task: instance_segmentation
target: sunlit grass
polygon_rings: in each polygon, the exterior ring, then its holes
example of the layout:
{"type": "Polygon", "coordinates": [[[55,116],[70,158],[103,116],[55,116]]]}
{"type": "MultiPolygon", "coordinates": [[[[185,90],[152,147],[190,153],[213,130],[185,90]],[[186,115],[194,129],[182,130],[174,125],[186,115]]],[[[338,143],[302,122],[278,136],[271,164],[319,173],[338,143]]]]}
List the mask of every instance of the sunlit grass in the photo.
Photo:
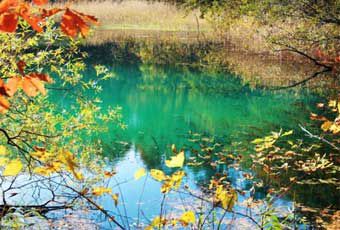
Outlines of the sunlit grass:
{"type": "MultiPolygon", "coordinates": [[[[84,1],[72,3],[71,7],[82,12],[96,16],[99,20],[101,24],[100,29],[109,29],[113,30],[118,29],[129,29],[150,30],[173,31],[197,31],[199,26],[200,31],[212,30],[210,26],[206,20],[199,18],[199,11],[188,12],[173,5],[159,2],[152,2],[152,3],[141,0],[132,0],[117,2],[107,0],[101,1],[97,0],[95,1],[84,1]]],[[[60,5],[60,3],[55,3],[54,6],[60,5]]]]}

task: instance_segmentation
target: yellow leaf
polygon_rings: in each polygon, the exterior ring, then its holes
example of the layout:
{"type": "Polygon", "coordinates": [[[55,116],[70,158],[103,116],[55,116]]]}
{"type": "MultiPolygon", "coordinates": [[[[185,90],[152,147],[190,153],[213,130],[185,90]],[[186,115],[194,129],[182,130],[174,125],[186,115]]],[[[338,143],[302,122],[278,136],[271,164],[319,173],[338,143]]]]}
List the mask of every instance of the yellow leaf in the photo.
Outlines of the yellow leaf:
{"type": "Polygon", "coordinates": [[[46,151],[36,151],[29,154],[34,158],[38,159],[40,161],[45,162],[49,161],[50,158],[54,158],[56,156],[51,153],[46,151]]]}
{"type": "Polygon", "coordinates": [[[178,155],[171,157],[171,160],[166,160],[165,162],[166,166],[171,168],[176,167],[183,167],[184,161],[185,160],[184,151],[181,151],[178,155]]]}
{"type": "Polygon", "coordinates": [[[293,134],[293,130],[289,130],[291,131],[288,131],[284,133],[280,136],[283,136],[281,137],[291,135],[293,134]]]}
{"type": "Polygon", "coordinates": [[[263,140],[265,139],[258,138],[256,139],[254,139],[251,143],[255,144],[259,144],[265,141],[263,140]]]}
{"type": "Polygon", "coordinates": [[[33,170],[34,173],[39,174],[44,176],[48,176],[52,174],[53,173],[57,172],[61,170],[61,163],[59,162],[53,162],[49,164],[47,164],[44,166],[38,167],[33,170]]]}
{"type": "Polygon", "coordinates": [[[146,172],[144,168],[141,168],[135,172],[134,176],[135,180],[137,180],[146,175],[146,172]]]}
{"type": "Polygon", "coordinates": [[[167,178],[163,171],[155,169],[151,169],[150,174],[154,179],[158,181],[162,181],[166,179],[167,178]]]}
{"type": "Polygon", "coordinates": [[[73,174],[76,179],[81,180],[83,179],[83,175],[79,172],[76,171],[76,169],[77,165],[76,160],[74,156],[71,152],[67,151],[61,151],[59,154],[59,160],[65,165],[67,170],[73,174]]]}
{"type": "Polygon", "coordinates": [[[5,168],[5,170],[3,172],[3,176],[14,176],[18,175],[21,171],[23,167],[21,160],[17,158],[18,159],[14,159],[9,162],[5,168]]]}
{"type": "Polygon", "coordinates": [[[328,106],[331,107],[336,107],[337,103],[337,101],[335,100],[330,100],[328,106]]]}
{"type": "Polygon", "coordinates": [[[234,191],[228,191],[223,188],[223,185],[219,185],[217,189],[216,188],[215,197],[216,201],[220,201],[223,208],[229,210],[227,211],[231,211],[234,205],[237,200],[237,193],[234,191]]]}
{"type": "Polygon", "coordinates": [[[116,193],[111,196],[114,201],[115,206],[119,205],[118,204],[118,201],[119,195],[120,194],[116,193]]]}
{"type": "Polygon", "coordinates": [[[333,134],[338,134],[340,131],[340,125],[336,124],[338,123],[333,123],[329,129],[333,134]]]}
{"type": "Polygon", "coordinates": [[[172,144],[171,149],[173,153],[177,153],[177,150],[175,144],[172,144]]]}
{"type": "Polygon", "coordinates": [[[159,229],[160,226],[164,226],[166,224],[167,220],[164,218],[162,218],[162,219],[158,216],[154,218],[150,224],[150,225],[145,228],[145,230],[150,230],[155,229],[153,228],[159,229]]]}
{"type": "Polygon", "coordinates": [[[180,186],[182,179],[185,174],[185,172],[183,171],[178,171],[174,173],[171,177],[167,177],[161,188],[161,192],[163,193],[167,193],[171,191],[171,189],[177,190],[180,186]]]}
{"type": "Polygon", "coordinates": [[[1,157],[0,160],[0,166],[3,166],[7,164],[8,160],[8,158],[1,157]]]}
{"type": "Polygon", "coordinates": [[[96,187],[92,189],[92,194],[96,196],[100,196],[106,193],[109,194],[111,194],[112,193],[112,189],[111,188],[101,187],[96,187]]]}
{"type": "Polygon", "coordinates": [[[7,155],[7,151],[5,146],[1,145],[0,146],[0,155],[3,156],[7,155]]]}
{"type": "Polygon", "coordinates": [[[174,173],[171,177],[171,181],[173,185],[174,189],[178,189],[181,183],[182,179],[185,174],[185,172],[183,171],[178,171],[174,173]]]}
{"type": "Polygon", "coordinates": [[[333,123],[331,121],[327,121],[322,124],[321,129],[325,132],[327,132],[329,130],[333,123]]]}
{"type": "Polygon", "coordinates": [[[195,223],[195,215],[193,211],[188,211],[184,213],[183,213],[179,220],[181,222],[182,226],[187,226],[191,223],[195,223]]]}

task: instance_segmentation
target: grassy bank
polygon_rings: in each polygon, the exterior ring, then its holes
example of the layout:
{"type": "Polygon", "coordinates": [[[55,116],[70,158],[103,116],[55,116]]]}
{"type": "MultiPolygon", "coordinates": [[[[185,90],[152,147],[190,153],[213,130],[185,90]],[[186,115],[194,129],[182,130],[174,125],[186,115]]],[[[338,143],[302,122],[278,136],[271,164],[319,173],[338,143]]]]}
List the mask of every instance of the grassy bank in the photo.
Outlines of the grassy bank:
{"type": "MultiPolygon", "coordinates": [[[[198,17],[200,12],[196,11],[188,12],[178,8],[176,6],[159,2],[148,2],[139,0],[115,1],[106,0],[102,1],[98,0],[96,1],[80,1],[71,4],[73,8],[85,13],[96,16],[99,20],[101,24],[98,29],[103,30],[128,30],[163,31],[197,31],[198,29],[201,31],[210,31],[212,29],[207,21],[198,17]]],[[[57,3],[52,6],[59,6],[60,3],[57,3]]]]}
{"type": "MultiPolygon", "coordinates": [[[[162,2],[150,2],[142,0],[111,1],[107,0],[102,1],[97,0],[95,1],[79,1],[71,4],[73,8],[85,13],[96,16],[100,22],[100,26],[96,28],[96,32],[91,37],[87,39],[87,43],[94,45],[98,45],[112,41],[123,41],[127,39],[134,38],[151,41],[168,40],[187,43],[196,42],[207,42],[216,41],[235,46],[239,49],[259,53],[269,52],[270,48],[262,36],[266,33],[264,28],[259,29],[254,20],[250,18],[244,18],[236,22],[227,30],[220,31],[220,27],[213,26],[211,19],[201,18],[199,10],[188,11],[170,4],[162,2]]],[[[61,3],[54,3],[52,7],[60,7],[61,3]]]]}

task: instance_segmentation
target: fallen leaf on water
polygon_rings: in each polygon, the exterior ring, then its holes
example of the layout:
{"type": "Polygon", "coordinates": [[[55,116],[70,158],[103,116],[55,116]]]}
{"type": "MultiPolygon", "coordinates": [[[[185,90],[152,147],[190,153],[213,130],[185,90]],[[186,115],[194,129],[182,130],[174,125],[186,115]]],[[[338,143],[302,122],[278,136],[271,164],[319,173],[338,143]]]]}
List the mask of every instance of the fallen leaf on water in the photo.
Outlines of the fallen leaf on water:
{"type": "Polygon", "coordinates": [[[183,167],[184,161],[185,160],[184,151],[181,151],[178,155],[171,157],[171,160],[166,160],[165,162],[166,166],[171,168],[178,167],[183,167]]]}
{"type": "Polygon", "coordinates": [[[146,172],[144,168],[141,168],[137,170],[134,175],[135,180],[138,180],[142,177],[146,175],[146,172]]]}
{"type": "Polygon", "coordinates": [[[154,179],[158,181],[162,181],[166,179],[167,178],[163,171],[155,169],[151,169],[150,174],[154,179]]]}

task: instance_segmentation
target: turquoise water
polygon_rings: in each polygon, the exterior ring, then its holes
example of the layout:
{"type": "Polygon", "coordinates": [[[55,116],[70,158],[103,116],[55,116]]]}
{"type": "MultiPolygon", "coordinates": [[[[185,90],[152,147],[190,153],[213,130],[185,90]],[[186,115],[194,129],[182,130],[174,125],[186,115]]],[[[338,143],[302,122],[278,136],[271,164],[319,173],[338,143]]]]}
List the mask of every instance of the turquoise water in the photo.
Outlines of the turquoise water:
{"type": "MultiPolygon", "coordinates": [[[[238,77],[228,72],[218,73],[201,72],[193,69],[138,64],[115,67],[111,67],[116,77],[102,84],[103,90],[99,96],[103,103],[103,108],[122,106],[123,121],[128,127],[124,130],[117,128],[115,124],[108,124],[109,132],[93,138],[103,140],[105,155],[108,159],[108,165],[113,165],[118,172],[116,178],[109,182],[114,191],[121,194],[120,198],[125,207],[126,213],[122,205],[115,207],[110,197],[104,197],[99,201],[106,209],[111,210],[118,216],[123,216],[119,220],[127,225],[138,220],[145,221],[160,213],[159,204],[162,198],[160,191],[160,183],[146,177],[137,181],[132,178],[136,170],[142,167],[147,169],[158,168],[170,172],[163,163],[171,154],[170,147],[173,143],[179,148],[186,149],[187,163],[192,155],[192,150],[198,146],[192,141],[196,136],[204,137],[224,146],[229,151],[236,151],[235,145],[238,152],[246,157],[252,152],[251,140],[265,135],[272,131],[297,129],[299,123],[305,125],[309,122],[309,114],[317,101],[316,97],[305,92],[287,91],[267,91],[251,88],[238,77]],[[117,187],[117,182],[122,184],[117,187]]],[[[192,189],[199,192],[201,185],[208,182],[209,178],[217,172],[227,172],[229,179],[233,185],[241,190],[247,189],[248,183],[243,179],[242,172],[251,170],[245,165],[239,170],[231,169],[224,165],[213,166],[205,165],[197,167],[185,166],[187,176],[183,183],[188,185],[192,189]]],[[[170,195],[166,204],[168,210],[183,210],[194,205],[191,198],[180,193],[170,195]]],[[[288,208],[292,205],[288,198],[277,201],[288,208]]],[[[247,198],[249,193],[239,197],[240,202],[247,198]]],[[[93,77],[94,73],[88,71],[87,78],[93,77]]],[[[236,207],[238,211],[243,207],[236,207]]]]}

